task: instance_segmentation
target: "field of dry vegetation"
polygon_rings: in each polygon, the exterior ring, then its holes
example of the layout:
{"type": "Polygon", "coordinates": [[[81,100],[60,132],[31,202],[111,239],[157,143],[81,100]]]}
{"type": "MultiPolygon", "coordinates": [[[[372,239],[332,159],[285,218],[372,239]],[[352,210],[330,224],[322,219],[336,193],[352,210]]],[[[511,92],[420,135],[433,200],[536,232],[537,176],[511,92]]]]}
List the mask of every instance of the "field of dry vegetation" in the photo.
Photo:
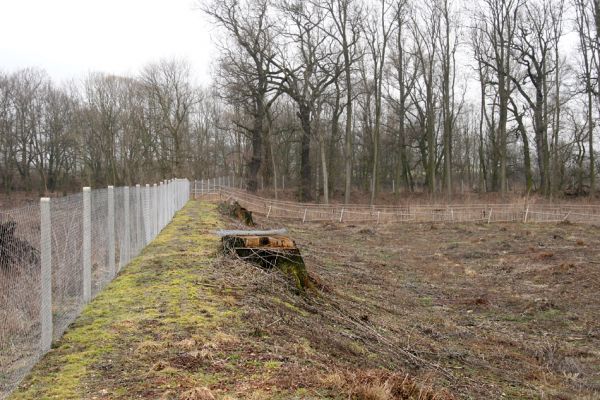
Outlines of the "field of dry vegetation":
{"type": "Polygon", "coordinates": [[[600,285],[600,227],[569,225],[498,224],[365,226],[290,223],[257,219],[260,228],[286,226],[303,253],[313,286],[305,293],[298,293],[293,283],[280,273],[262,269],[220,253],[214,229],[239,226],[236,222],[217,213],[215,205],[193,200],[179,213],[171,224],[89,306],[19,388],[13,398],[170,399],[353,399],[376,400],[401,399],[597,399],[600,395],[600,317],[597,292],[600,285]]]}
{"type": "Polygon", "coordinates": [[[404,398],[393,395],[388,379],[398,379],[398,374],[409,374],[420,388],[430,388],[430,393],[448,392],[448,397],[471,398],[529,398],[590,399],[600,397],[600,331],[598,299],[600,284],[600,228],[565,224],[390,225],[374,227],[331,224],[287,224],[302,250],[311,273],[325,290],[318,296],[306,298],[288,296],[287,301],[299,310],[275,318],[274,313],[264,312],[272,319],[264,323],[271,330],[284,329],[283,337],[304,336],[319,353],[332,358],[321,360],[349,371],[348,381],[379,385],[389,395],[371,398],[404,398]],[[373,370],[385,376],[372,377],[373,370]]]}

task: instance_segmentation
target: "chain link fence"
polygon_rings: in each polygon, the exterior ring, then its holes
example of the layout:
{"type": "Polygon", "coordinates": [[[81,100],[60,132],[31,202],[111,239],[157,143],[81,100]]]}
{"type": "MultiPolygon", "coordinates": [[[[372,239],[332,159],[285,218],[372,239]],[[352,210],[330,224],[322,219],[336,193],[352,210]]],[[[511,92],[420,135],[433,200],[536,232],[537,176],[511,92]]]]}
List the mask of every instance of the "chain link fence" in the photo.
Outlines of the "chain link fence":
{"type": "Polygon", "coordinates": [[[176,179],[155,185],[90,190],[86,187],[81,193],[59,198],[44,198],[36,205],[0,212],[0,399],[6,398],[44,353],[48,351],[53,340],[57,340],[80,313],[85,305],[101,291],[131,259],[135,257],[169,222],[177,210],[181,209],[190,197],[190,182],[184,179],[176,179]]]}

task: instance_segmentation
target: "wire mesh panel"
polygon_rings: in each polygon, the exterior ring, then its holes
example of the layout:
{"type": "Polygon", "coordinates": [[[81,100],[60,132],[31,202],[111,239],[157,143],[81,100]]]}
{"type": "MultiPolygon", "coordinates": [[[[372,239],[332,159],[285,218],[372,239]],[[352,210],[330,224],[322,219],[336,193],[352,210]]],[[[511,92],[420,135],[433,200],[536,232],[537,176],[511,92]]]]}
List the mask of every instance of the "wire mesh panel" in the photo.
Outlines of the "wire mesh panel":
{"type": "Polygon", "coordinates": [[[140,250],[140,245],[138,241],[138,226],[139,222],[138,215],[138,206],[137,191],[135,187],[132,187],[128,190],[130,191],[129,196],[130,223],[130,249],[132,258],[138,254],[140,250]]]}
{"type": "Polygon", "coordinates": [[[82,267],[83,263],[82,252],[83,224],[83,198],[81,193],[61,198],[52,199],[50,208],[51,212],[52,267],[53,336],[55,340],[59,338],[68,326],[81,311],[83,304],[83,274],[82,267]]]}
{"type": "Polygon", "coordinates": [[[161,207],[170,206],[161,225],[165,225],[173,214],[186,203],[190,190],[189,181],[173,181],[160,197],[144,188],[116,188],[93,190],[60,198],[46,199],[40,203],[0,213],[0,398],[7,396],[18,384],[44,352],[48,350],[52,339],[57,340],[81,312],[90,289],[83,281],[91,277],[91,297],[95,296],[114,278],[116,265],[122,267],[144,247],[157,234],[156,211],[161,207]],[[91,238],[89,246],[84,244],[86,237],[91,238]],[[91,262],[91,271],[84,266],[91,262]],[[83,271],[90,271],[90,276],[83,271]]]}
{"type": "Polygon", "coordinates": [[[0,213],[0,397],[14,388],[18,382],[30,369],[41,355],[39,350],[40,336],[40,307],[41,303],[40,292],[41,287],[39,253],[40,244],[39,225],[39,205],[34,205],[0,213]]]}
{"type": "Polygon", "coordinates": [[[114,188],[115,214],[115,220],[119,222],[115,226],[115,238],[116,248],[115,252],[116,258],[116,265],[121,268],[126,264],[125,243],[126,245],[125,236],[125,228],[123,223],[125,216],[125,206],[124,202],[125,196],[124,191],[125,193],[124,187],[114,188]]]}
{"type": "Polygon", "coordinates": [[[108,256],[108,189],[99,189],[91,191],[91,258],[92,276],[91,274],[92,297],[94,297],[108,284],[113,277],[113,271],[110,270],[108,256]]]}

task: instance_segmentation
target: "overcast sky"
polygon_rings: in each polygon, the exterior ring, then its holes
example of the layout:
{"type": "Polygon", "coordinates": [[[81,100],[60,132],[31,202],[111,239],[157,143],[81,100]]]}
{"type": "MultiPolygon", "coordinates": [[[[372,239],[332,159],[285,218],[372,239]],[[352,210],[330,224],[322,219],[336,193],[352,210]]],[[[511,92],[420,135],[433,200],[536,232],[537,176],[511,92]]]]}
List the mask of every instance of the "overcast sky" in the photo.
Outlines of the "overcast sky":
{"type": "Polygon", "coordinates": [[[211,27],[202,13],[196,9],[196,0],[0,0],[0,70],[9,71],[28,66],[42,67],[57,81],[73,78],[79,78],[91,71],[97,71],[133,75],[146,63],[164,58],[178,57],[188,59],[199,83],[208,83],[210,79],[210,61],[213,57],[214,48],[211,44],[211,27]]]}

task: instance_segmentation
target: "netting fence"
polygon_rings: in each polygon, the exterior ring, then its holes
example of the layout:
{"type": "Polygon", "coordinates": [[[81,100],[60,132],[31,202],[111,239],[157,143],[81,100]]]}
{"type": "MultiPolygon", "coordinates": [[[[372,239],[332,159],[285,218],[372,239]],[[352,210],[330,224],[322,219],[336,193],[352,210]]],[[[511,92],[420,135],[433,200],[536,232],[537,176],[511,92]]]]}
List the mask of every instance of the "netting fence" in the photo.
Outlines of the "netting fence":
{"type": "Polygon", "coordinates": [[[80,193],[59,198],[42,198],[38,204],[0,212],[0,399],[5,398],[18,384],[36,362],[50,347],[52,341],[58,339],[79,314],[85,305],[101,291],[131,259],[135,257],[166,225],[191,196],[189,180],[176,179],[151,185],[90,190],[86,188],[80,193]]]}
{"type": "Polygon", "coordinates": [[[226,199],[235,200],[241,205],[254,213],[270,218],[293,220],[305,222],[358,223],[382,224],[387,223],[449,223],[472,222],[492,223],[503,222],[516,222],[529,223],[550,222],[554,223],[565,222],[600,225],[600,205],[544,204],[522,202],[501,204],[469,204],[427,205],[421,204],[397,206],[371,205],[312,204],[270,199],[251,194],[238,188],[233,177],[222,177],[192,182],[191,192],[195,198],[204,198],[212,200],[226,199]]]}

